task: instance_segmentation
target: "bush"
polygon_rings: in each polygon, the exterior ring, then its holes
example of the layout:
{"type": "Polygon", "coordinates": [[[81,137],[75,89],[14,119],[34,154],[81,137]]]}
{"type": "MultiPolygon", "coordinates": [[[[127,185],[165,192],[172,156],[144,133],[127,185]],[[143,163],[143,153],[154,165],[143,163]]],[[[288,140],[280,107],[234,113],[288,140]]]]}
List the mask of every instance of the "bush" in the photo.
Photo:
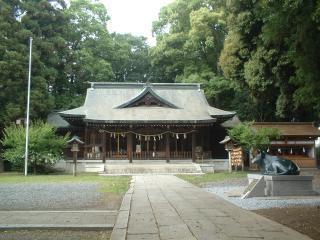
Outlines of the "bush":
{"type": "MultiPolygon", "coordinates": [[[[55,135],[56,129],[52,126],[46,123],[38,121],[31,125],[29,129],[29,161],[34,169],[35,172],[37,168],[42,169],[52,166],[59,160],[62,158],[62,149],[66,146],[67,142],[67,135],[63,137],[55,135]]],[[[4,131],[4,138],[1,142],[4,148],[4,151],[2,155],[3,158],[11,163],[13,168],[16,170],[23,170],[24,166],[25,142],[26,135],[25,133],[25,129],[23,126],[11,125],[6,127],[4,131]]]]}

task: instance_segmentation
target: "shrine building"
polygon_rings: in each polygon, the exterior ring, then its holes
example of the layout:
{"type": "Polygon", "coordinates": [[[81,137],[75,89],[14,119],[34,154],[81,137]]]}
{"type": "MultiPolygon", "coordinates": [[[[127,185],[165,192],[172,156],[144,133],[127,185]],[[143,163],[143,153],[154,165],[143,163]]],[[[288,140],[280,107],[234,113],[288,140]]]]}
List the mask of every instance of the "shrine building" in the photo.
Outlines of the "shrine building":
{"type": "MultiPolygon", "coordinates": [[[[175,160],[203,161],[203,159],[227,159],[228,157],[223,145],[219,144],[226,134],[225,128],[221,126],[221,123],[233,117],[236,113],[215,108],[209,105],[199,84],[173,83],[129,83],[93,82],[87,92],[86,98],[83,106],[58,113],[60,116],[70,124],[71,135],[77,135],[85,143],[80,149],[78,159],[89,162],[93,160],[103,163],[109,160],[115,161],[124,160],[131,162],[138,160],[164,160],[168,162],[175,160]]],[[[73,157],[69,149],[65,154],[67,159],[73,157]]]]}

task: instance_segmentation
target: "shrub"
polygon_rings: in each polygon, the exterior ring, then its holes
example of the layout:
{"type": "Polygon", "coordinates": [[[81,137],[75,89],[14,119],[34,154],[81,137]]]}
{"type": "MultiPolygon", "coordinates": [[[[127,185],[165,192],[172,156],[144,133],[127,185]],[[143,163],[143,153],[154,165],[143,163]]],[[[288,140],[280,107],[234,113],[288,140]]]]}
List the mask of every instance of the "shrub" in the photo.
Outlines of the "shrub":
{"type": "MultiPolygon", "coordinates": [[[[66,146],[67,142],[67,135],[63,137],[56,135],[56,129],[52,126],[46,123],[40,122],[42,121],[37,121],[30,126],[29,131],[29,162],[33,167],[35,172],[38,166],[41,170],[41,168],[53,166],[56,162],[62,158],[62,149],[66,146]]],[[[4,148],[4,151],[2,155],[3,158],[11,163],[14,169],[18,170],[22,170],[24,167],[25,141],[26,135],[24,126],[11,125],[6,127],[4,131],[4,138],[1,142],[4,148]]]]}

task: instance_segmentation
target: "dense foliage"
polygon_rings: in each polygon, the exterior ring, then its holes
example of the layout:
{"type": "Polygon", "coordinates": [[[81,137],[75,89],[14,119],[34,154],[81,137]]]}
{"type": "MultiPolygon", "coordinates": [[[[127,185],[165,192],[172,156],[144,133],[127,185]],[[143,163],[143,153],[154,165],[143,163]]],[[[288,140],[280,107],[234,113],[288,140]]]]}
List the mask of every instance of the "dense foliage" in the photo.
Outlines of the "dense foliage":
{"type": "Polygon", "coordinates": [[[25,115],[27,81],[28,69],[29,37],[33,37],[31,103],[31,119],[45,119],[48,113],[55,109],[68,109],[82,104],[89,81],[143,81],[147,78],[150,65],[148,54],[149,48],[144,37],[138,37],[126,34],[109,33],[105,25],[109,19],[105,6],[97,1],[89,0],[71,0],[69,6],[65,0],[0,0],[0,130],[6,125],[25,115]]]}
{"type": "Polygon", "coordinates": [[[159,79],[167,81],[200,82],[204,84],[206,94],[215,106],[236,110],[241,119],[247,120],[268,121],[280,120],[285,121],[302,121],[319,120],[320,114],[319,104],[320,100],[319,90],[320,62],[319,57],[320,30],[319,26],[320,16],[320,4],[315,0],[302,1],[298,0],[239,0],[235,1],[223,0],[176,0],[161,10],[159,18],[154,24],[153,30],[157,37],[157,45],[151,51],[151,59],[154,73],[160,73],[159,79]]]}
{"type": "Polygon", "coordinates": [[[320,26],[320,4],[315,0],[302,1],[298,0],[236,0],[176,0],[161,9],[158,19],[153,23],[153,33],[157,40],[156,46],[149,48],[145,38],[126,34],[110,33],[107,28],[109,17],[106,7],[97,0],[0,0],[0,130],[5,125],[25,115],[29,37],[34,37],[31,103],[31,118],[36,119],[45,119],[48,113],[54,109],[68,109],[82,104],[89,81],[145,81],[149,79],[154,82],[191,82],[202,83],[210,103],[217,107],[237,111],[241,120],[272,121],[278,120],[289,121],[300,121],[319,120],[320,114],[320,57],[320,26]]]}
{"type": "Polygon", "coordinates": [[[228,131],[228,132],[230,136],[234,141],[245,149],[248,150],[253,149],[262,150],[260,151],[265,150],[270,146],[271,140],[279,139],[280,135],[279,130],[275,128],[265,128],[255,129],[250,122],[245,122],[240,124],[229,130],[228,131]]]}
{"type": "MultiPolygon", "coordinates": [[[[51,166],[55,163],[62,158],[62,149],[66,146],[67,142],[68,135],[64,136],[64,137],[56,135],[55,128],[50,125],[46,123],[40,122],[34,122],[29,129],[29,160],[31,163],[31,165],[35,170],[40,167],[45,166],[51,166]]],[[[2,155],[3,158],[12,163],[13,167],[18,170],[22,170],[24,166],[25,142],[26,135],[25,128],[21,125],[11,125],[6,127],[4,131],[4,137],[1,143],[4,147],[4,151],[2,155]]]]}

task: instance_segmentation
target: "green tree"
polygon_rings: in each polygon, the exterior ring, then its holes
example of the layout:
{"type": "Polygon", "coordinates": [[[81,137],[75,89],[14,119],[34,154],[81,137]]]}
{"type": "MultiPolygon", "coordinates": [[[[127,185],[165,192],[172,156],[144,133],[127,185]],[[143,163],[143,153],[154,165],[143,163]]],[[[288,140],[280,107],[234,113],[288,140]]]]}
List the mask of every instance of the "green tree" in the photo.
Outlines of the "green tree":
{"type": "Polygon", "coordinates": [[[233,86],[227,79],[223,77],[222,72],[218,63],[224,40],[226,33],[226,22],[223,1],[213,0],[199,0],[187,1],[177,0],[161,9],[158,20],[153,23],[153,31],[157,39],[157,45],[151,49],[150,54],[152,66],[152,77],[154,81],[175,82],[185,82],[202,83],[206,94],[210,101],[219,107],[230,107],[230,102],[234,92],[233,86]]]}
{"type": "Polygon", "coordinates": [[[252,102],[255,110],[247,118],[261,121],[272,120],[315,120],[319,114],[319,98],[317,93],[319,89],[318,79],[319,73],[319,50],[316,46],[320,39],[320,34],[318,26],[318,19],[316,1],[287,0],[283,1],[262,1],[240,0],[238,1],[227,1],[226,6],[228,33],[220,59],[220,64],[225,76],[239,86],[240,90],[248,90],[248,100],[252,102]]]}
{"type": "Polygon", "coordinates": [[[64,38],[69,20],[65,17],[64,10],[66,6],[63,0],[49,1],[45,0],[39,1],[32,0],[16,1],[18,0],[10,1],[0,0],[0,7],[1,14],[0,25],[1,37],[0,46],[0,83],[1,89],[0,98],[1,102],[0,111],[0,122],[6,124],[16,119],[25,115],[25,110],[27,90],[27,82],[29,37],[33,37],[32,68],[31,103],[31,117],[34,119],[40,118],[44,119],[54,106],[54,93],[58,82],[65,78],[65,57],[68,51],[64,38]]]}
{"type": "MultiPolygon", "coordinates": [[[[29,159],[35,172],[40,166],[53,166],[56,162],[62,158],[62,152],[64,147],[66,147],[68,135],[63,137],[55,134],[56,129],[49,124],[38,121],[32,124],[29,129],[29,159]]],[[[25,128],[20,125],[11,125],[6,127],[4,131],[4,137],[1,143],[4,147],[4,151],[2,155],[3,159],[8,161],[12,163],[13,167],[18,170],[22,170],[24,166],[25,140],[25,128]]]]}
{"type": "Polygon", "coordinates": [[[256,129],[253,127],[251,122],[245,122],[240,124],[229,130],[228,129],[228,133],[233,140],[235,141],[246,150],[255,149],[262,150],[266,150],[270,145],[271,140],[278,139],[280,136],[279,130],[275,128],[262,128],[256,129]]]}
{"type": "Polygon", "coordinates": [[[113,43],[115,55],[111,60],[112,68],[114,72],[114,76],[113,81],[120,82],[125,82],[123,81],[132,82],[145,82],[149,78],[151,65],[149,55],[149,47],[147,44],[145,37],[137,37],[130,34],[121,34],[113,33],[112,36],[113,43]]]}

